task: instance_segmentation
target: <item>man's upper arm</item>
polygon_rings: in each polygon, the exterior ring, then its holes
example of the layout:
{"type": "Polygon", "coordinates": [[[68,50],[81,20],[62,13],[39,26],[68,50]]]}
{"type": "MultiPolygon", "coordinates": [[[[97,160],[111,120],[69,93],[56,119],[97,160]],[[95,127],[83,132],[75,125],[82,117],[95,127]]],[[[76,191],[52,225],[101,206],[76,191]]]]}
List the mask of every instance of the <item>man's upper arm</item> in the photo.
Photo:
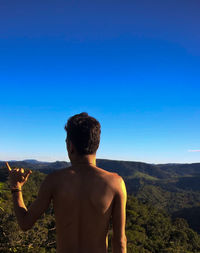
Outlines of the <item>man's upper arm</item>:
{"type": "Polygon", "coordinates": [[[24,226],[28,229],[32,227],[38,218],[46,211],[50,204],[52,196],[52,176],[50,175],[48,175],[42,183],[39,190],[37,198],[30,206],[27,211],[25,218],[25,222],[26,226],[24,226]]]}
{"type": "Polygon", "coordinates": [[[116,191],[116,193],[114,199],[114,203],[112,213],[113,233],[113,241],[120,244],[126,241],[125,231],[126,215],[126,207],[127,195],[126,188],[125,184],[123,180],[120,176],[117,176],[116,191]]]}

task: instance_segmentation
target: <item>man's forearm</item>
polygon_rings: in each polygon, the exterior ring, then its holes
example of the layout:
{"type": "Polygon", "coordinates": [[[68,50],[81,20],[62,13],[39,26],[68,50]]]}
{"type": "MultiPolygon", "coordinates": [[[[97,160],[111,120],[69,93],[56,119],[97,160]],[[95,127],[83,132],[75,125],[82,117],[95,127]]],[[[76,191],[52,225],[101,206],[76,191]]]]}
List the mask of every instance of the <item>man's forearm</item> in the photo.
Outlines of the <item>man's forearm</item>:
{"type": "Polygon", "coordinates": [[[21,191],[17,192],[12,193],[13,199],[14,209],[17,220],[20,227],[23,231],[27,230],[27,227],[25,222],[25,218],[27,213],[27,209],[25,205],[23,200],[23,196],[21,191]]]}
{"type": "Polygon", "coordinates": [[[127,253],[127,241],[125,237],[124,240],[118,241],[120,240],[116,241],[113,237],[112,244],[112,253],[127,253]]]}

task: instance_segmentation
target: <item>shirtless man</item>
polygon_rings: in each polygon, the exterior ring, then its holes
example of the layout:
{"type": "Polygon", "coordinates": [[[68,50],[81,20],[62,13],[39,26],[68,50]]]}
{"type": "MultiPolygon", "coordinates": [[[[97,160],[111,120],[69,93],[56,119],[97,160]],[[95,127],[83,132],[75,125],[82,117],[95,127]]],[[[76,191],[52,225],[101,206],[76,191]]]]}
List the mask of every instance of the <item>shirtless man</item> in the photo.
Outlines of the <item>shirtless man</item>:
{"type": "Polygon", "coordinates": [[[68,155],[72,165],[71,167],[60,170],[48,175],[43,182],[40,188],[37,198],[28,209],[25,206],[21,189],[31,173],[31,171],[25,171],[22,169],[12,169],[8,166],[10,178],[11,190],[13,196],[14,208],[18,223],[23,231],[30,229],[41,215],[47,210],[51,201],[53,201],[56,223],[57,249],[57,253],[107,253],[107,237],[109,222],[111,218],[113,226],[112,249],[112,253],[126,253],[125,217],[126,205],[126,188],[123,180],[118,174],[108,172],[96,166],[96,152],[98,148],[100,140],[100,125],[98,121],[86,113],[82,113],[74,116],[69,119],[65,127],[67,134],[66,140],[68,155]]]}

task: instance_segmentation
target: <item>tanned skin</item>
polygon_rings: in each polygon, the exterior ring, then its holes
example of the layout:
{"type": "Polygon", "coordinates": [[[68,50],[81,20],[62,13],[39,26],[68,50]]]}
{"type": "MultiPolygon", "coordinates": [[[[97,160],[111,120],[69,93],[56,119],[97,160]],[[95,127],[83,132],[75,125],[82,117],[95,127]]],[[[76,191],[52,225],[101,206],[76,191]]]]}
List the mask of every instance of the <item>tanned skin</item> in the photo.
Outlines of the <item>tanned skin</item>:
{"type": "MultiPolygon", "coordinates": [[[[123,179],[116,173],[110,173],[96,166],[96,154],[90,155],[79,156],[75,148],[71,142],[68,142],[67,148],[69,157],[71,161],[72,166],[66,169],[60,170],[48,175],[41,185],[37,198],[27,210],[23,200],[23,196],[21,191],[13,193],[13,198],[14,208],[18,223],[21,229],[25,231],[33,227],[38,218],[47,210],[51,201],[53,202],[56,222],[57,253],[107,253],[107,237],[109,222],[112,217],[113,228],[112,249],[112,253],[126,253],[125,217],[126,201],[127,198],[126,189],[123,179]]],[[[14,189],[22,189],[23,185],[27,180],[32,171],[25,171],[22,169],[12,169],[7,165],[9,171],[11,188],[14,189]]]]}

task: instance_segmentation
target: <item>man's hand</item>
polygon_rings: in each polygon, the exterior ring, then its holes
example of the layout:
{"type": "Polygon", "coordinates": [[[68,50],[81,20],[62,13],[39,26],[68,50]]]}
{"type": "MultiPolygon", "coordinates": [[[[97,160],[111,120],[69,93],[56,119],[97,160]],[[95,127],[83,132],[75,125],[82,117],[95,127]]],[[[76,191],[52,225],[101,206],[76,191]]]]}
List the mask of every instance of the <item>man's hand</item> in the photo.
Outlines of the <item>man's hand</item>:
{"type": "Polygon", "coordinates": [[[29,175],[33,172],[30,170],[26,170],[25,172],[23,168],[19,169],[20,168],[11,169],[11,168],[8,163],[7,161],[6,164],[6,165],[8,169],[9,174],[9,178],[11,189],[18,189],[22,190],[21,189],[24,184],[28,179],[29,175]]]}
{"type": "Polygon", "coordinates": [[[40,188],[37,199],[30,205],[28,209],[26,207],[23,200],[23,195],[21,189],[24,184],[27,180],[29,176],[32,172],[31,170],[24,171],[24,169],[23,168],[19,169],[20,168],[11,169],[8,163],[6,163],[7,169],[8,167],[11,189],[13,190],[12,193],[15,213],[17,218],[18,223],[22,230],[25,231],[31,228],[39,217],[45,212],[49,205],[51,201],[52,191],[52,183],[54,179],[52,176],[48,175],[43,182],[40,188]]]}

